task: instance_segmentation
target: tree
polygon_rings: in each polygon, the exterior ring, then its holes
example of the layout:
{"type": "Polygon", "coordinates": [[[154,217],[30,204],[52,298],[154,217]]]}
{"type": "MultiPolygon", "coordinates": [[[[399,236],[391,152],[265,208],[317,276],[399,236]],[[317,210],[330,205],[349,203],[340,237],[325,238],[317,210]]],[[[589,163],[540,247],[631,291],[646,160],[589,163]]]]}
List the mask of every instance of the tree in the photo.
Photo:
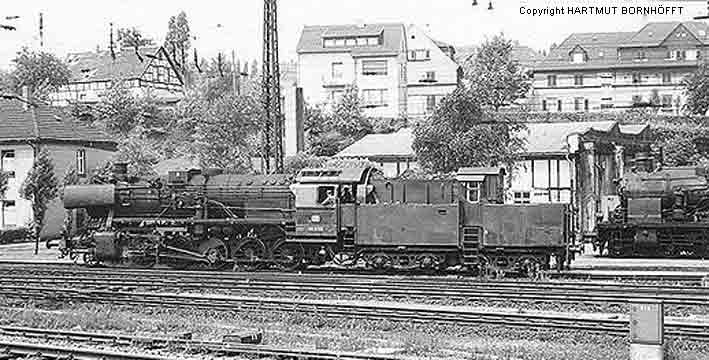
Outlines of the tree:
{"type": "Polygon", "coordinates": [[[40,149],[32,167],[20,188],[20,196],[24,199],[28,200],[32,202],[33,218],[33,235],[37,241],[44,223],[44,217],[49,203],[57,197],[59,192],[58,182],[55,176],[54,167],[48,152],[44,149],[40,149]]]}
{"type": "Polygon", "coordinates": [[[150,38],[142,33],[140,30],[135,27],[127,28],[128,27],[118,29],[117,34],[117,40],[122,47],[127,48],[138,48],[143,46],[147,46],[154,45],[154,41],[150,38]]]}
{"type": "Polygon", "coordinates": [[[472,90],[460,87],[445,97],[432,115],[415,126],[413,148],[421,165],[429,172],[452,172],[467,166],[487,166],[510,165],[515,161],[523,149],[524,140],[517,135],[524,128],[523,124],[516,121],[513,115],[508,116],[498,113],[486,113],[472,90]]]}
{"type": "Polygon", "coordinates": [[[6,194],[8,186],[8,181],[9,177],[7,173],[3,171],[0,171],[0,198],[4,198],[6,194]]]}
{"type": "Polygon", "coordinates": [[[50,89],[58,87],[67,84],[71,76],[71,73],[67,65],[54,55],[50,53],[41,51],[39,52],[32,51],[27,48],[23,48],[13,60],[15,67],[12,74],[16,80],[15,85],[15,91],[19,91],[21,86],[28,86],[30,91],[37,97],[41,97],[50,89]]]}
{"type": "Polygon", "coordinates": [[[186,54],[191,45],[190,40],[190,28],[186,13],[182,10],[177,16],[173,16],[169,19],[168,30],[165,41],[165,46],[169,49],[174,45],[182,54],[182,49],[186,54]]]}
{"type": "Polygon", "coordinates": [[[683,81],[685,88],[685,93],[687,97],[685,107],[688,112],[695,115],[705,115],[709,109],[709,72],[706,65],[702,64],[695,72],[687,76],[683,81]]]}
{"type": "Polygon", "coordinates": [[[340,98],[334,105],[331,112],[327,112],[320,108],[306,107],[304,126],[309,153],[320,156],[332,156],[373,131],[372,121],[364,114],[357,87],[348,87],[340,98]]]}
{"type": "Polygon", "coordinates": [[[468,81],[468,85],[472,88],[482,106],[490,106],[497,111],[502,107],[513,104],[516,100],[524,97],[531,86],[528,76],[520,68],[512,58],[513,43],[501,34],[495,36],[491,39],[486,40],[477,53],[474,64],[465,76],[468,81]]]}

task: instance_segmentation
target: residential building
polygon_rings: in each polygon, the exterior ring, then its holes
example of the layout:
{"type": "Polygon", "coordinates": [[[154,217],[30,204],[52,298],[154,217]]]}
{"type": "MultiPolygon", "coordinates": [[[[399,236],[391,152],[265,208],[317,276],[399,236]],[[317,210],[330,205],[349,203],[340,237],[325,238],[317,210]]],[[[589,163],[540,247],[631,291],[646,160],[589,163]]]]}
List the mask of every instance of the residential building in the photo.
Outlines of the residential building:
{"type": "MultiPolygon", "coordinates": [[[[595,234],[595,225],[599,216],[606,216],[618,201],[615,179],[620,177],[630,163],[636,152],[646,150],[650,143],[648,125],[619,125],[616,121],[574,122],[528,123],[525,130],[519,134],[525,141],[526,147],[521,159],[507,173],[510,180],[506,185],[506,202],[521,204],[544,203],[571,203],[576,210],[574,222],[578,238],[591,237],[595,234]]],[[[417,168],[416,157],[412,147],[413,135],[410,129],[403,129],[396,133],[368,135],[336,155],[338,157],[368,159],[379,164],[387,177],[396,177],[409,168],[417,168]]]]}
{"type": "Polygon", "coordinates": [[[415,26],[407,26],[401,23],[317,26],[306,26],[303,30],[297,49],[298,55],[298,86],[302,88],[305,102],[311,105],[333,105],[350,85],[358,89],[366,115],[371,117],[392,118],[404,115],[417,116],[424,115],[432,109],[437,101],[455,88],[457,84],[458,67],[452,59],[455,50],[449,45],[434,41],[423,31],[415,26]]]}
{"type": "MultiPolygon", "coordinates": [[[[19,191],[22,184],[33,165],[39,149],[47,150],[53,162],[56,177],[61,185],[67,172],[74,168],[79,176],[86,176],[113,156],[117,145],[116,141],[98,130],[83,125],[63,116],[50,106],[33,104],[14,94],[0,95],[0,170],[9,175],[8,187],[4,197],[0,198],[0,230],[26,226],[31,222],[32,216],[31,202],[20,197],[19,191]]],[[[57,199],[49,204],[45,219],[45,225],[41,235],[46,238],[56,236],[61,232],[66,212],[61,204],[61,200],[57,199]]]]}
{"type": "Polygon", "coordinates": [[[454,60],[455,50],[453,46],[431,38],[420,28],[414,25],[409,25],[406,32],[407,40],[407,87],[406,91],[407,101],[407,113],[410,118],[423,117],[431,114],[443,98],[457,88],[461,75],[461,69],[454,60]]]}
{"type": "Polygon", "coordinates": [[[168,52],[162,47],[144,47],[137,50],[133,48],[124,48],[115,50],[115,58],[107,51],[75,53],[69,54],[66,61],[71,73],[71,78],[68,84],[63,86],[50,95],[53,105],[64,106],[73,103],[96,103],[100,101],[105,92],[120,82],[137,95],[150,95],[167,104],[177,103],[183,96],[183,78],[178,66],[168,52]]]}
{"type": "Polygon", "coordinates": [[[706,57],[709,40],[707,36],[708,25],[702,22],[652,22],[635,32],[587,33],[573,33],[559,45],[551,50],[548,56],[535,66],[532,94],[533,109],[537,111],[564,112],[605,111],[652,105],[662,113],[675,114],[679,113],[686,100],[682,83],[684,77],[696,70],[706,57]]]}

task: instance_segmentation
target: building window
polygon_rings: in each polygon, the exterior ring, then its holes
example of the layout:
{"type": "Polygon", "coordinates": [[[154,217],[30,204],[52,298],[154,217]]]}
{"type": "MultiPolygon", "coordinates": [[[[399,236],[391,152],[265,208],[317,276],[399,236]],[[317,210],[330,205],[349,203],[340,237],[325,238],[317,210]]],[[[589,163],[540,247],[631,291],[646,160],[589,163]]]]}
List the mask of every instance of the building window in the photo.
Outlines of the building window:
{"type": "Polygon", "coordinates": [[[372,46],[380,45],[380,42],[379,37],[368,37],[367,40],[367,45],[372,46]]]}
{"type": "Polygon", "coordinates": [[[575,111],[579,111],[584,110],[584,107],[585,99],[581,97],[576,97],[578,98],[574,98],[574,109],[575,111]]]}
{"type": "Polygon", "coordinates": [[[640,73],[636,72],[632,74],[632,83],[635,84],[640,84],[642,81],[642,77],[640,73]]]}
{"type": "Polygon", "coordinates": [[[557,83],[556,79],[557,81],[556,75],[548,75],[547,78],[547,86],[550,87],[555,87],[557,83]]]}
{"type": "Polygon", "coordinates": [[[85,176],[86,174],[86,154],[84,149],[79,149],[76,153],[76,165],[77,175],[81,176],[85,176]]]}
{"type": "Polygon", "coordinates": [[[636,52],[636,56],[635,59],[638,60],[644,60],[646,59],[646,55],[644,50],[639,50],[636,52]]]}
{"type": "Polygon", "coordinates": [[[435,111],[436,107],[436,97],[432,95],[428,95],[430,96],[426,96],[426,113],[432,113],[435,111]]]}
{"type": "Polygon", "coordinates": [[[362,63],[362,75],[387,75],[387,60],[364,60],[362,63]]]}
{"type": "Polygon", "coordinates": [[[585,62],[585,57],[584,53],[578,52],[573,54],[573,62],[576,63],[581,63],[585,62]]]}
{"type": "Polygon", "coordinates": [[[2,206],[3,228],[12,228],[17,225],[17,221],[15,201],[11,201],[5,200],[7,201],[2,201],[2,206]]]}
{"type": "Polygon", "coordinates": [[[671,73],[667,72],[663,73],[662,74],[662,83],[665,84],[670,84],[671,82],[671,73]]]}
{"type": "Polygon", "coordinates": [[[480,182],[465,182],[464,184],[466,188],[466,198],[468,202],[473,203],[479,203],[480,201],[480,191],[482,183],[480,182]]]}
{"type": "Polygon", "coordinates": [[[585,111],[589,111],[589,99],[584,99],[584,109],[585,111]]]}
{"type": "Polygon", "coordinates": [[[362,91],[362,95],[364,104],[364,106],[369,107],[386,106],[386,101],[387,89],[368,89],[362,91]]]}
{"type": "Polygon", "coordinates": [[[422,82],[436,82],[436,75],[435,71],[427,71],[425,74],[424,79],[423,77],[422,82]]]}
{"type": "Polygon", "coordinates": [[[542,111],[548,111],[547,102],[547,100],[542,100],[542,111]]]}
{"type": "Polygon", "coordinates": [[[344,90],[338,90],[332,90],[329,95],[330,100],[334,103],[339,102],[342,97],[344,94],[344,90]]]}
{"type": "Polygon", "coordinates": [[[0,153],[0,170],[6,173],[9,178],[15,178],[15,150],[2,150],[0,153]]]}
{"type": "Polygon", "coordinates": [[[518,192],[514,192],[513,197],[514,204],[530,204],[531,202],[531,193],[527,191],[522,191],[518,192]]]}
{"type": "Polygon", "coordinates": [[[356,43],[357,41],[357,46],[366,46],[367,44],[367,38],[362,37],[358,37],[356,43]]]}
{"type": "Polygon", "coordinates": [[[332,71],[331,73],[332,79],[342,79],[343,77],[344,64],[341,62],[334,62],[336,63],[332,63],[331,68],[332,66],[332,71]]]}
{"type": "Polygon", "coordinates": [[[584,82],[584,77],[582,74],[578,74],[574,76],[574,85],[577,86],[583,86],[584,82]]]}
{"type": "Polygon", "coordinates": [[[349,38],[348,40],[347,38],[345,42],[346,46],[356,46],[357,44],[356,39],[354,38],[349,38]]]}
{"type": "Polygon", "coordinates": [[[562,100],[560,99],[558,100],[557,101],[557,111],[560,112],[562,111],[562,100]]]}
{"type": "Polygon", "coordinates": [[[674,56],[675,54],[674,58],[677,60],[686,60],[686,51],[684,50],[676,50],[674,56]]]}
{"type": "Polygon", "coordinates": [[[412,61],[421,61],[430,60],[430,50],[412,50],[410,51],[409,52],[409,60],[412,61]]]}
{"type": "Polygon", "coordinates": [[[665,108],[671,108],[672,106],[672,99],[673,101],[672,95],[663,95],[662,98],[662,107],[665,108]]]}

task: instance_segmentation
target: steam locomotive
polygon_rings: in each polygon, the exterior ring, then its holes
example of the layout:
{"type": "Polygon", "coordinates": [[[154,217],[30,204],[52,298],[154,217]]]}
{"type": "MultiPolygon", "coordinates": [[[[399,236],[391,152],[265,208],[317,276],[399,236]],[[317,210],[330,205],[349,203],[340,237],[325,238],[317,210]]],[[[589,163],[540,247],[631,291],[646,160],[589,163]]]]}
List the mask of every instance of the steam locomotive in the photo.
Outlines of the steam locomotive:
{"type": "Polygon", "coordinates": [[[624,175],[619,184],[619,205],[611,212],[607,221],[598,224],[598,245],[602,251],[606,248],[610,257],[629,257],[634,256],[657,257],[686,257],[705,258],[709,256],[709,184],[707,180],[709,169],[702,167],[658,167],[654,157],[648,153],[639,153],[634,160],[634,165],[632,171],[624,175]]]}
{"type": "Polygon", "coordinates": [[[76,231],[67,232],[59,244],[62,254],[75,259],[82,257],[86,263],[126,267],[154,267],[218,269],[229,268],[251,270],[268,268],[291,271],[311,265],[335,265],[347,268],[365,268],[383,271],[393,269],[459,270],[498,275],[512,271],[528,273],[553,267],[564,268],[574,256],[569,250],[569,210],[564,204],[520,205],[502,204],[504,169],[461,169],[456,178],[443,180],[389,180],[373,168],[305,169],[294,178],[283,175],[245,175],[225,174],[216,169],[169,172],[167,177],[149,180],[127,177],[125,164],[117,164],[108,183],[66,186],[63,197],[65,209],[83,209],[86,218],[76,231]]]}

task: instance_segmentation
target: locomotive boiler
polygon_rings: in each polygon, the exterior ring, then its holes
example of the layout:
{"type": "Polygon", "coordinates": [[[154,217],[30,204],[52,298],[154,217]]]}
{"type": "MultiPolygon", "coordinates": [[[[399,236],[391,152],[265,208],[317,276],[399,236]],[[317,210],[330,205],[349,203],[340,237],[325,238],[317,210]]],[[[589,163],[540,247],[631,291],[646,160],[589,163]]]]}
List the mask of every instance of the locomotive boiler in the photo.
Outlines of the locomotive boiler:
{"type": "Polygon", "coordinates": [[[708,169],[701,167],[657,167],[653,157],[646,153],[640,153],[635,157],[633,170],[625,175],[619,182],[620,203],[605,222],[600,223],[598,229],[598,241],[601,249],[607,248],[609,255],[613,257],[635,256],[686,257],[706,258],[709,254],[709,184],[707,180],[708,169]]]}
{"type": "Polygon", "coordinates": [[[250,269],[275,268],[288,271],[311,265],[336,264],[342,267],[364,267],[377,270],[446,269],[462,269],[488,273],[519,271],[528,273],[554,266],[561,268],[570,261],[568,207],[560,204],[518,205],[502,204],[503,169],[462,169],[457,178],[445,180],[389,180],[373,168],[305,169],[295,177],[280,175],[244,175],[224,174],[217,169],[170,172],[167,177],[150,180],[126,177],[124,166],[119,165],[108,183],[70,186],[66,187],[63,198],[66,209],[84,209],[86,219],[75,234],[67,234],[59,245],[62,253],[73,258],[83,257],[87,263],[100,263],[112,266],[149,267],[160,265],[176,268],[223,268],[250,269]]]}

